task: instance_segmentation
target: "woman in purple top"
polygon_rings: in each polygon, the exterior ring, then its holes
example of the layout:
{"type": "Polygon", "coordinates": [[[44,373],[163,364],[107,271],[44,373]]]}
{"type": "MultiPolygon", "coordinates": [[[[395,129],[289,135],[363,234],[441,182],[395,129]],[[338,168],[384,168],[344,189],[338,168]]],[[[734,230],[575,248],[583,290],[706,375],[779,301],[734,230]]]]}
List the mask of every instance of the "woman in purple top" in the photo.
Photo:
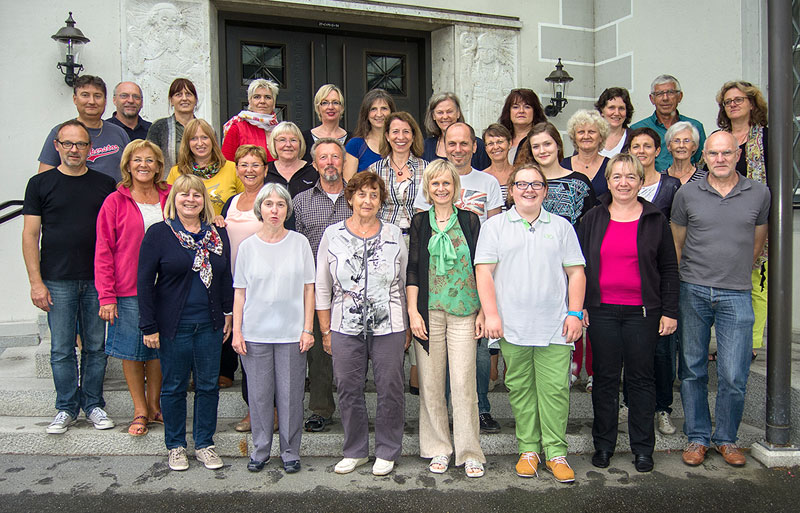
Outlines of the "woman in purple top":
{"type": "Polygon", "coordinates": [[[586,261],[586,287],[584,323],[592,340],[594,380],[592,399],[594,414],[592,432],[595,450],[592,460],[593,466],[607,468],[616,446],[618,419],[620,374],[624,363],[629,397],[629,436],[636,471],[649,473],[654,467],[652,455],[655,443],[654,422],[656,395],[654,375],[654,359],[659,336],[668,336],[677,328],[679,278],[675,248],[667,221],[659,209],[638,195],[646,174],[637,157],[621,153],[611,159],[605,174],[611,194],[600,198],[600,204],[587,213],[578,227],[578,235],[586,261]]]}

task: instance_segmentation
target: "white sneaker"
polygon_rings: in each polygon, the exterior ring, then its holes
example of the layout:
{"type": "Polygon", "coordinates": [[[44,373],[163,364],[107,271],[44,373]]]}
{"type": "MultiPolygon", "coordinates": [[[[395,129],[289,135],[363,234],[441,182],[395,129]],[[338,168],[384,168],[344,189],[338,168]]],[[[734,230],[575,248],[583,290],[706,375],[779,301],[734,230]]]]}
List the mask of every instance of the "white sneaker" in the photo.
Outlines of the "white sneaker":
{"type": "Polygon", "coordinates": [[[369,458],[365,457],[363,458],[344,458],[339,462],[335,465],[334,472],[338,474],[345,474],[353,472],[356,468],[367,463],[369,458]]]}
{"type": "Polygon", "coordinates": [[[60,411],[55,417],[51,423],[46,429],[47,434],[61,434],[65,433],[68,429],[68,427],[73,425],[77,420],[68,413],[64,411],[60,411]]]}
{"type": "Polygon", "coordinates": [[[671,435],[675,433],[677,429],[671,421],[670,414],[665,411],[657,411],[656,414],[656,421],[659,432],[666,435],[671,435]]]}
{"type": "Polygon", "coordinates": [[[96,429],[101,430],[110,429],[114,427],[115,423],[108,417],[106,412],[100,407],[95,407],[87,416],[87,420],[93,424],[96,429]]]}
{"type": "Polygon", "coordinates": [[[178,471],[183,471],[189,469],[189,464],[187,455],[184,447],[178,447],[169,450],[168,464],[171,470],[178,471]]]}
{"type": "Polygon", "coordinates": [[[195,456],[197,460],[204,464],[205,467],[212,470],[221,468],[223,466],[223,462],[216,452],[215,447],[212,445],[204,448],[195,450],[195,456]]]}
{"type": "Polygon", "coordinates": [[[380,458],[376,458],[372,471],[373,475],[378,476],[383,476],[387,475],[393,471],[394,465],[394,461],[384,460],[380,458]]]}

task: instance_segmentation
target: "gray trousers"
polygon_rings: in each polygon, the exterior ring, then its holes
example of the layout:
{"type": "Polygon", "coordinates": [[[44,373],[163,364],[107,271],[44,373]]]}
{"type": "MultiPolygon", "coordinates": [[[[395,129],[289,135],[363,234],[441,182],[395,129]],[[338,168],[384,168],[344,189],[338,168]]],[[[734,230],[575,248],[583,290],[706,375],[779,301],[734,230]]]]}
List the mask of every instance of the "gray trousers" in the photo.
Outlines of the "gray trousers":
{"type": "Polygon", "coordinates": [[[299,351],[299,343],[258,343],[246,342],[247,354],[241,357],[243,367],[247,373],[247,382],[252,434],[255,449],[250,458],[256,461],[266,461],[270,455],[273,438],[274,407],[277,407],[278,414],[280,449],[282,462],[300,460],[299,454],[303,424],[303,409],[306,354],[299,351]]]}
{"type": "Polygon", "coordinates": [[[366,342],[358,337],[332,332],[332,350],[334,379],[336,383],[344,435],[343,456],[349,458],[361,458],[369,456],[369,436],[368,417],[364,393],[368,362],[371,358],[377,395],[377,404],[375,420],[375,457],[394,462],[401,454],[404,425],[404,358],[405,332],[376,336],[366,342]]]}

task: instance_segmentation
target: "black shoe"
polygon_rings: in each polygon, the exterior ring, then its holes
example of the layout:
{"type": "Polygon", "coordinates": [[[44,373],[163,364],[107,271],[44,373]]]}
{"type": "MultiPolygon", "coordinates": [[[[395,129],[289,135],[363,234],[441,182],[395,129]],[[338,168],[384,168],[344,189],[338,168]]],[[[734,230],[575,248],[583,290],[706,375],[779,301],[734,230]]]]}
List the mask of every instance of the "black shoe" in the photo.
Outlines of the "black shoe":
{"type": "Polygon", "coordinates": [[[499,423],[492,418],[491,414],[487,412],[488,413],[479,413],[480,432],[484,433],[492,434],[501,432],[501,427],[499,423]]]}
{"type": "Polygon", "coordinates": [[[312,414],[305,422],[304,427],[307,432],[319,432],[323,431],[324,427],[332,423],[332,418],[325,418],[320,415],[316,414],[312,414]]]}
{"type": "Polygon", "coordinates": [[[301,465],[299,460],[290,460],[292,461],[287,461],[283,463],[284,470],[287,474],[300,472],[301,465]]]}
{"type": "Polygon", "coordinates": [[[267,460],[261,462],[251,459],[249,461],[247,465],[248,471],[253,472],[260,472],[269,461],[269,457],[267,460]]]}
{"type": "Polygon", "coordinates": [[[654,466],[654,461],[651,455],[635,454],[633,463],[635,467],[638,472],[649,472],[653,470],[654,466]]]}
{"type": "Polygon", "coordinates": [[[409,393],[412,395],[419,396],[419,387],[417,387],[409,385],[409,393]]]}
{"type": "Polygon", "coordinates": [[[602,450],[596,450],[591,459],[593,466],[600,468],[607,468],[610,464],[610,460],[614,453],[610,451],[602,450]]]}

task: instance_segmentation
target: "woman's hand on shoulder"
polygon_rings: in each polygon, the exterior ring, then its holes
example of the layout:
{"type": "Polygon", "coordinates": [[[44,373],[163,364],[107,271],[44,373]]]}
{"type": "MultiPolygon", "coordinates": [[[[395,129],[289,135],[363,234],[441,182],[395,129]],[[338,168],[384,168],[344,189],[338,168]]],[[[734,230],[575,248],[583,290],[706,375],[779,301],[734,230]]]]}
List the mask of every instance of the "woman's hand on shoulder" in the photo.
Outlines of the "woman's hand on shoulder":
{"type": "Polygon", "coordinates": [[[221,215],[216,215],[212,221],[212,222],[216,227],[221,228],[225,228],[226,226],[225,218],[221,215]]]}

